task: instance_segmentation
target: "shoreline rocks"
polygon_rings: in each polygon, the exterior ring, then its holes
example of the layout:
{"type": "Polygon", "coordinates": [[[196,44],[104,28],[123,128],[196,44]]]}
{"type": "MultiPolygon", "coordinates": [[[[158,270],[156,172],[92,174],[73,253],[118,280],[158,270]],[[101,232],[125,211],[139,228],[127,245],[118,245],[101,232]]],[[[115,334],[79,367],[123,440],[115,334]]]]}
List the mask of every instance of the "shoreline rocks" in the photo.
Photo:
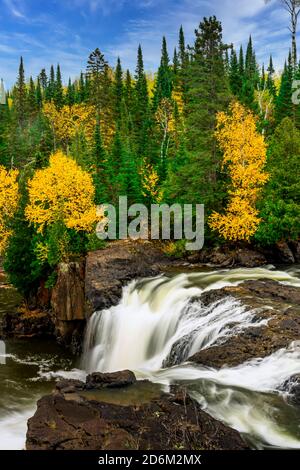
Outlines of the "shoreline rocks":
{"type": "MultiPolygon", "coordinates": [[[[58,382],[53,393],[39,400],[35,415],[29,419],[26,444],[26,450],[191,450],[244,450],[249,448],[237,431],[233,430],[205,413],[196,402],[188,396],[184,387],[172,387],[171,393],[163,393],[153,384],[145,382],[149,389],[154,388],[155,395],[146,402],[138,399],[131,404],[114,404],[101,395],[101,388],[90,389],[91,379],[86,384],[75,380],[58,382]],[[100,395],[88,395],[93,391],[100,395]]],[[[133,397],[137,397],[137,388],[142,384],[133,380],[134,374],[128,370],[112,374],[97,374],[97,387],[101,383],[106,388],[112,386],[109,393],[112,393],[118,377],[130,379],[119,383],[118,391],[123,388],[133,397]]]]}
{"type": "Polygon", "coordinates": [[[250,327],[231,337],[226,338],[223,343],[200,351],[192,356],[189,360],[209,367],[220,368],[224,366],[232,367],[255,358],[264,358],[282,348],[288,348],[291,343],[300,339],[300,288],[281,284],[275,281],[267,280],[246,281],[238,286],[233,286],[205,293],[200,297],[203,304],[208,305],[215,301],[230,297],[240,301],[249,310],[257,309],[254,320],[266,320],[266,325],[250,327]]]}

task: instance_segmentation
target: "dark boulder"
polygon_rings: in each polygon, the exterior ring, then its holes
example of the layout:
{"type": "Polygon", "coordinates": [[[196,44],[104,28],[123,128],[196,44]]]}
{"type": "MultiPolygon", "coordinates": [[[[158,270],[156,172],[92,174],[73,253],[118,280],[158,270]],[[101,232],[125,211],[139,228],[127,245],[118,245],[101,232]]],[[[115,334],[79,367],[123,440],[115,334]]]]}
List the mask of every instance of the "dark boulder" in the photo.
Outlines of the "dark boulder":
{"type": "MultiPolygon", "coordinates": [[[[115,404],[105,400],[105,395],[101,396],[102,392],[98,390],[97,398],[93,395],[89,400],[90,391],[85,391],[85,384],[77,381],[62,381],[58,386],[53,394],[46,396],[39,400],[35,414],[28,422],[28,427],[26,445],[27,450],[162,450],[243,450],[249,448],[237,431],[233,430],[205,413],[195,401],[188,396],[185,388],[173,387],[171,393],[167,394],[161,391],[157,392],[157,385],[149,383],[155,390],[155,395],[149,401],[123,405],[115,404]]],[[[124,386],[131,388],[134,399],[138,382],[129,385],[127,381],[135,377],[128,371],[120,373],[102,375],[102,381],[106,375],[107,383],[114,383],[118,374],[124,374],[124,386]]]]}
{"type": "Polygon", "coordinates": [[[119,372],[111,373],[94,373],[87,376],[86,381],[86,389],[119,388],[131,385],[136,382],[136,378],[133,372],[127,370],[119,372]]]}

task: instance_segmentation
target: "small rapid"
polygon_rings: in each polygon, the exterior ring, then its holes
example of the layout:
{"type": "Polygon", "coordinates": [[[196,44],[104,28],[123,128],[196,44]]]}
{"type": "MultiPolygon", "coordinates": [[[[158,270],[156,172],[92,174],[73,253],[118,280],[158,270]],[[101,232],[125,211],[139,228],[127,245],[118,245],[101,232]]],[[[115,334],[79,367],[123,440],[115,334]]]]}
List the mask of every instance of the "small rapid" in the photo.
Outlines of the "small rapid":
{"type": "Polygon", "coordinates": [[[230,295],[209,305],[203,305],[200,298],[202,293],[228,286],[235,286],[247,280],[271,279],[287,285],[300,287],[300,280],[294,272],[277,271],[271,268],[241,269],[184,274],[171,277],[162,276],[152,279],[133,282],[123,290],[123,295],[119,304],[109,309],[94,313],[88,323],[82,360],[82,368],[88,372],[109,372],[126,369],[132,369],[140,379],[146,378],[167,387],[175,383],[184,383],[192,395],[208,413],[244,434],[256,448],[274,447],[287,448],[300,448],[300,410],[286,403],[284,394],[279,388],[282,383],[294,374],[300,373],[300,344],[296,342],[266,358],[252,360],[235,367],[224,367],[219,370],[188,363],[188,358],[198,351],[224,342],[227,338],[251,327],[266,324],[267,320],[260,320],[257,308],[247,308],[230,295]]]}

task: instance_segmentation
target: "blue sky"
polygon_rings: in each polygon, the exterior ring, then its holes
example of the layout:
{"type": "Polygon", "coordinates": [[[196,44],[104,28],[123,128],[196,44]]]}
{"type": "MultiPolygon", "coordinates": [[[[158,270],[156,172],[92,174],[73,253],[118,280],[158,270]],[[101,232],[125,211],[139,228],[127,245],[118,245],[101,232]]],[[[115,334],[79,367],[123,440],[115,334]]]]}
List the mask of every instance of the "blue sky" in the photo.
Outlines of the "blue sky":
{"type": "Polygon", "coordinates": [[[246,42],[251,32],[259,59],[265,61],[271,52],[274,56],[276,68],[281,69],[290,44],[287,15],[280,5],[280,0],[272,0],[267,6],[263,0],[95,0],[0,0],[0,73],[8,87],[15,81],[20,55],[24,57],[26,75],[36,76],[42,67],[60,62],[64,79],[78,77],[80,70],[84,70],[89,52],[98,47],[104,52],[111,65],[115,64],[117,57],[121,57],[124,68],[135,69],[137,47],[140,42],[143,48],[146,70],[154,71],[159,61],[162,35],[166,35],[171,57],[177,41],[179,26],[184,26],[187,42],[192,42],[195,29],[203,16],[215,14],[223,23],[224,40],[238,46],[246,42]]]}

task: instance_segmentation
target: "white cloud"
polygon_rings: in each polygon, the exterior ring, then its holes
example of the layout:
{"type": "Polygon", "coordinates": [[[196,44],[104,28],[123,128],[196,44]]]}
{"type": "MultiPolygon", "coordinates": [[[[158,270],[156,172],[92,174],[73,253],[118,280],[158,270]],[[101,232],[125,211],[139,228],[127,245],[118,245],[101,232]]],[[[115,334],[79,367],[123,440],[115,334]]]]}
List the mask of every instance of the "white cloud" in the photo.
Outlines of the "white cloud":
{"type": "Polygon", "coordinates": [[[11,14],[12,15],[17,18],[24,19],[26,18],[26,16],[23,12],[22,10],[22,6],[18,0],[4,0],[4,2],[6,6],[11,14]]]}

